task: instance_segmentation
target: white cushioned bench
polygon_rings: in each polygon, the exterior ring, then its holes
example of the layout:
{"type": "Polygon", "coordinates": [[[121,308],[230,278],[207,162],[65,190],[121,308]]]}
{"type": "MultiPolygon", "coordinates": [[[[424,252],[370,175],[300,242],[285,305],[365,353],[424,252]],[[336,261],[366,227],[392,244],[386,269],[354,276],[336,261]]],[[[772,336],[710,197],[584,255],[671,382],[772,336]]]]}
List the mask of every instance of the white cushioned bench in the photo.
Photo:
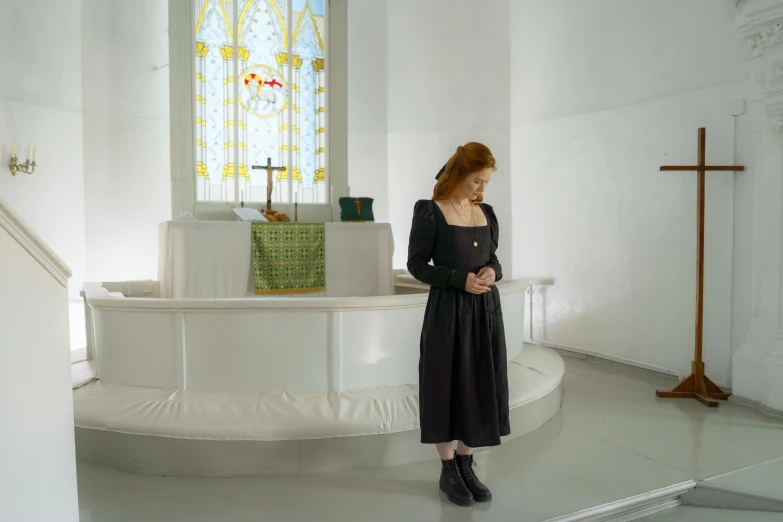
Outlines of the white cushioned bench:
{"type": "MultiPolygon", "coordinates": [[[[178,464],[167,467],[165,471],[144,469],[138,463],[155,439],[172,441],[160,444],[167,449],[155,453],[170,453],[175,439],[187,445],[188,470],[193,466],[192,460],[203,453],[192,446],[199,441],[213,441],[206,447],[214,453],[217,443],[259,443],[278,444],[321,439],[340,441],[347,437],[386,436],[408,432],[412,434],[418,431],[418,386],[410,385],[328,392],[220,393],[157,389],[103,383],[99,380],[74,390],[75,424],[77,428],[77,455],[80,460],[97,463],[111,459],[110,465],[139,473],[172,474],[205,474],[211,476],[233,476],[227,470],[177,473],[178,464]],[[95,444],[103,432],[113,443],[95,444]],[[121,439],[122,453],[112,450],[121,439]],[[89,434],[89,444],[85,443],[85,433],[89,434]],[[131,449],[139,441],[139,448],[131,449]]],[[[512,439],[536,429],[559,410],[564,366],[562,358],[551,350],[537,346],[526,346],[522,354],[508,364],[510,403],[512,410],[512,439]],[[521,412],[527,404],[530,409],[525,411],[523,421],[515,420],[514,412],[521,412]]],[[[417,436],[405,438],[405,444],[418,443],[417,436]]],[[[330,469],[339,469],[339,464],[330,461],[330,469]]],[[[212,454],[210,462],[225,460],[212,454]]]]}
{"type": "MultiPolygon", "coordinates": [[[[228,393],[215,393],[157,389],[121,385],[105,384],[98,380],[74,391],[75,423],[77,427],[139,435],[206,440],[297,440],[392,433],[418,429],[418,386],[412,385],[328,392],[228,393]]],[[[517,407],[549,392],[561,382],[563,373],[563,362],[555,353],[536,346],[528,346],[518,358],[509,362],[508,370],[511,408],[517,407]]]]}

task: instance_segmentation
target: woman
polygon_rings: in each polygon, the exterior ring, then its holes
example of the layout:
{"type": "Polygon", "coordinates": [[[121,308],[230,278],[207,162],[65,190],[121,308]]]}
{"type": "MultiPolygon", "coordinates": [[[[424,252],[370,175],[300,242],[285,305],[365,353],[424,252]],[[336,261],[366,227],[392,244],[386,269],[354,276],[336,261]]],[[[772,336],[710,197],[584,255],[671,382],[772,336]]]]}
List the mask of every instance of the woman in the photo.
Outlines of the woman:
{"type": "Polygon", "coordinates": [[[435,444],[442,461],[440,488],[451,502],[462,506],[491,499],[491,493],[474,474],[473,448],[500,445],[500,437],[510,433],[505,338],[499,293],[494,283],[502,278],[501,267],[495,254],[499,235],[498,222],[492,207],[483,203],[483,194],[495,169],[495,160],[488,148],[480,143],[469,143],[459,147],[438,175],[432,200],[421,200],[416,203],[409,243],[408,270],[417,279],[431,286],[420,342],[419,385],[421,443],[435,444]],[[452,446],[457,440],[456,453],[452,446]]]}

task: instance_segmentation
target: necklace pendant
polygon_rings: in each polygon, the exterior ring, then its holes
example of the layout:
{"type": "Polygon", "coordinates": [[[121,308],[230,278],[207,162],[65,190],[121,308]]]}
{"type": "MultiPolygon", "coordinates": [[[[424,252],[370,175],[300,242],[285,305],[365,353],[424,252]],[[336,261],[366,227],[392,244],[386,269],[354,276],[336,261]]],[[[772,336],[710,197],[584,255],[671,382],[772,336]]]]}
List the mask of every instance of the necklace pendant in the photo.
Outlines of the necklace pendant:
{"type": "Polygon", "coordinates": [[[479,246],[478,245],[478,244],[475,240],[473,243],[474,248],[475,247],[479,246]]]}

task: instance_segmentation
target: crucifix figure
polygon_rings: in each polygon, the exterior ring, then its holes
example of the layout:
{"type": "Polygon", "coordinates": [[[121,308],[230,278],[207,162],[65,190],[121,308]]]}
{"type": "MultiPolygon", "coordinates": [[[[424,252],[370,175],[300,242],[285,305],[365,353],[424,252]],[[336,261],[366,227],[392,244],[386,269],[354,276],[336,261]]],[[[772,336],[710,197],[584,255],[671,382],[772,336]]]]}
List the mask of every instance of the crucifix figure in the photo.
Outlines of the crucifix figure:
{"type": "Polygon", "coordinates": [[[272,175],[273,171],[285,171],[287,167],[273,167],[271,163],[271,158],[267,158],[267,166],[262,166],[256,165],[252,166],[252,169],[257,170],[262,170],[262,169],[267,171],[267,180],[268,184],[267,193],[267,201],[266,210],[271,210],[271,200],[273,184],[272,175]]]}
{"type": "Polygon", "coordinates": [[[718,400],[727,400],[730,394],[724,392],[705,375],[702,348],[704,263],[704,232],[705,210],[705,172],[710,171],[744,171],[744,166],[705,166],[706,133],[705,128],[698,128],[698,164],[694,166],[661,166],[660,171],[695,171],[698,175],[697,220],[697,274],[695,352],[695,357],[692,366],[692,374],[671,391],[657,391],[656,396],[664,398],[694,398],[703,404],[710,407],[718,407],[718,400]]]}
{"type": "Polygon", "coordinates": [[[361,200],[358,198],[356,198],[353,202],[356,204],[357,208],[357,212],[360,217],[361,213],[361,200]]]}

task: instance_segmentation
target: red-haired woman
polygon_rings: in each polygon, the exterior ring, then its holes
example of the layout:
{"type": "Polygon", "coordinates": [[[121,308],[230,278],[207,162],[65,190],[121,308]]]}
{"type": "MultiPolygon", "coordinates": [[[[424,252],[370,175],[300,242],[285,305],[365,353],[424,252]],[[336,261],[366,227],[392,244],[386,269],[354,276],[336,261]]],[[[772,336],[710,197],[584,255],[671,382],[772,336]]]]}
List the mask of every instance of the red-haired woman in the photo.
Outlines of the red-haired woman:
{"type": "Polygon", "coordinates": [[[499,294],[494,283],[502,278],[501,267],[495,254],[499,235],[498,221],[492,207],[483,203],[483,194],[496,167],[494,158],[487,147],[478,143],[469,143],[459,147],[438,175],[432,200],[421,200],[416,203],[409,243],[408,268],[413,277],[431,286],[420,342],[419,387],[421,443],[435,444],[442,461],[440,488],[451,502],[462,506],[491,499],[491,493],[478,479],[473,471],[473,448],[500,445],[500,437],[510,434],[506,352],[503,319],[499,294]],[[456,456],[452,445],[457,440],[456,456]]]}

